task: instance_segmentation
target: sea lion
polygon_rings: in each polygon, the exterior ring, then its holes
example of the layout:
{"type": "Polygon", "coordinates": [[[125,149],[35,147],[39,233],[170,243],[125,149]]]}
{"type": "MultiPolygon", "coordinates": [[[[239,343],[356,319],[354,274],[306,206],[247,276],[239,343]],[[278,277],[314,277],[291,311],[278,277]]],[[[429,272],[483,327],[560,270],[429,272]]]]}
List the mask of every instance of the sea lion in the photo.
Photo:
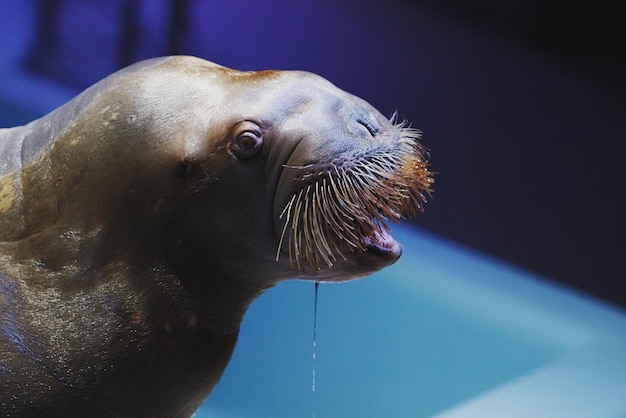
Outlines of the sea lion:
{"type": "Polygon", "coordinates": [[[317,75],[296,71],[238,72],[194,57],[168,57],[141,62],[107,77],[53,112],[24,126],[0,130],[0,412],[8,416],[189,416],[200,406],[219,379],[231,355],[245,310],[260,293],[284,279],[297,278],[319,281],[342,281],[365,276],[396,261],[403,249],[391,236],[386,224],[421,212],[432,183],[425,149],[419,143],[420,134],[394,119],[388,120],[366,102],[343,91],[317,75]]]}

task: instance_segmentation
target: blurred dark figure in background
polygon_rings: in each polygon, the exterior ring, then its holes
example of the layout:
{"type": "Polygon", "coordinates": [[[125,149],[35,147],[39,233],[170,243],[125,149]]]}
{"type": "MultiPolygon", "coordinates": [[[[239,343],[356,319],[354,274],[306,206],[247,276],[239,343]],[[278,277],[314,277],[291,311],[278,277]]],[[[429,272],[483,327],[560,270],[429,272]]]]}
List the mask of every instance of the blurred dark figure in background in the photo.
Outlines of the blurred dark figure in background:
{"type": "MultiPolygon", "coordinates": [[[[63,47],[63,41],[61,31],[61,24],[64,12],[69,0],[38,0],[36,32],[26,64],[27,68],[36,72],[56,76],[54,59],[63,47]]],[[[137,56],[137,52],[142,43],[140,24],[140,2],[133,0],[122,0],[119,6],[119,25],[114,26],[119,29],[119,38],[123,42],[117,42],[116,49],[116,57],[112,57],[118,68],[127,66],[142,58],[137,56]]],[[[168,15],[166,44],[159,47],[163,55],[181,55],[188,49],[189,19],[188,13],[191,0],[169,0],[167,9],[168,15]]],[[[97,1],[93,3],[93,7],[98,7],[97,1]]]]}

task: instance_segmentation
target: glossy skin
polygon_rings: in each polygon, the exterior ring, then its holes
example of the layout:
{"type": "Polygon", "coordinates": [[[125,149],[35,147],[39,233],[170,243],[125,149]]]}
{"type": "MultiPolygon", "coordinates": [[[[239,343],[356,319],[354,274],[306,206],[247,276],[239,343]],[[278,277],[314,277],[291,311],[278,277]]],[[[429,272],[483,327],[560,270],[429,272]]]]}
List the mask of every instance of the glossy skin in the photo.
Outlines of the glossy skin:
{"type": "Polygon", "coordinates": [[[349,160],[356,151],[381,138],[372,137],[371,126],[386,134],[384,141],[394,141],[397,129],[367,103],[342,91],[320,77],[305,72],[238,72],[192,57],[172,57],[142,62],[112,75],[48,115],[25,126],[0,131],[0,413],[12,416],[191,416],[217,383],[232,353],[241,321],[249,304],[266,289],[288,278],[337,281],[361,277],[395,262],[401,253],[401,246],[385,235],[386,245],[348,254],[330,267],[295,271],[284,249],[277,259],[278,238],[285,222],[278,217],[289,197],[303,180],[285,167],[342,158],[349,160]]]}

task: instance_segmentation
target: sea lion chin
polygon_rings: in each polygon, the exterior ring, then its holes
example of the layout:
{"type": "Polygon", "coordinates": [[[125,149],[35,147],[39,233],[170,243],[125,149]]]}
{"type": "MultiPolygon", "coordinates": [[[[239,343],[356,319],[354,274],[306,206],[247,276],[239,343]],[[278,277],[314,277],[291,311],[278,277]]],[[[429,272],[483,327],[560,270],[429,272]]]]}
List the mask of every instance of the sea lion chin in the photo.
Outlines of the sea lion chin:
{"type": "Polygon", "coordinates": [[[419,144],[419,132],[384,116],[364,101],[341,90],[317,75],[296,71],[238,72],[194,57],[168,57],[141,62],[109,76],[48,115],[29,124],[0,131],[0,412],[13,416],[191,416],[221,377],[233,349],[243,315],[254,298],[276,283],[293,277],[326,282],[360,278],[397,261],[403,249],[391,236],[387,224],[421,213],[432,183],[425,149],[419,144]]]}

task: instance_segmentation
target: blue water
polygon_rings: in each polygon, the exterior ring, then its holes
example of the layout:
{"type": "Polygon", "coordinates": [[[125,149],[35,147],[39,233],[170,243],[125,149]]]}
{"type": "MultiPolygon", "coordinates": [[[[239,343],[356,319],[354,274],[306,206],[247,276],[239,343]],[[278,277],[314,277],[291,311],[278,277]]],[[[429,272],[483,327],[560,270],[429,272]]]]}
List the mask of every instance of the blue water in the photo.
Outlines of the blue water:
{"type": "Polygon", "coordinates": [[[447,244],[418,230],[395,228],[408,250],[397,264],[368,278],[350,283],[320,286],[317,327],[316,393],[311,392],[311,363],[314,284],[296,281],[283,283],[260,297],[252,306],[242,326],[241,337],[232,360],[219,385],[197,417],[312,417],[373,417],[425,417],[441,413],[553,364],[585,344],[590,337],[589,330],[579,325],[571,310],[582,312],[568,293],[552,287],[523,272],[447,244]]]}
{"type": "Polygon", "coordinates": [[[384,280],[394,280],[386,273],[355,283],[321,286],[319,296],[317,339],[316,394],[311,394],[311,356],[313,285],[306,283],[285,283],[270,291],[259,300],[248,313],[233,361],[208,403],[211,407],[239,416],[274,417],[310,417],[315,402],[316,417],[340,417],[429,416],[556,358],[561,352],[558,348],[503,327],[490,326],[454,313],[434,301],[385,288],[384,280]]]}

